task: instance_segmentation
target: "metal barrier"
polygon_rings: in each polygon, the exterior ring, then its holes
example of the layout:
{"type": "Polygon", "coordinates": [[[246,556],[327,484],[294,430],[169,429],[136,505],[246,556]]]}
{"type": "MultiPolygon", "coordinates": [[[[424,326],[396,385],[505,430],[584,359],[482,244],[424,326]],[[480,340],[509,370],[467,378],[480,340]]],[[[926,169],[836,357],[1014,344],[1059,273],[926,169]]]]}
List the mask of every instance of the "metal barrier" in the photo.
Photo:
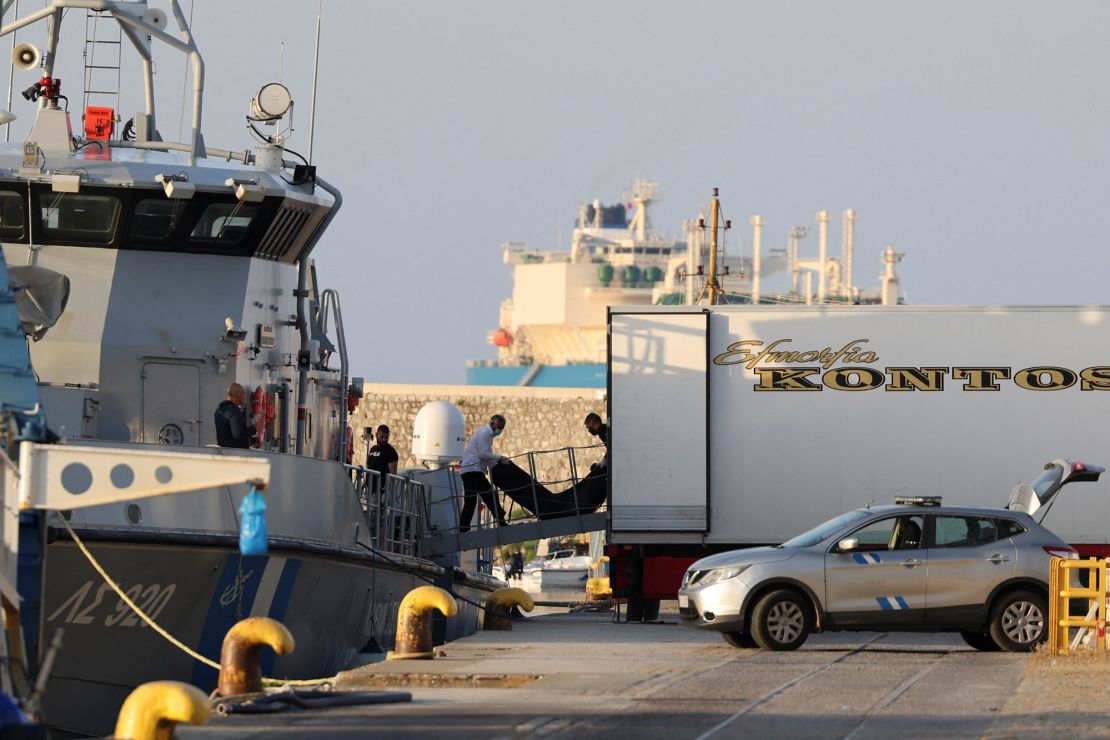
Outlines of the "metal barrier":
{"type": "Polygon", "coordinates": [[[351,472],[356,491],[364,514],[372,546],[379,551],[414,556],[418,554],[417,544],[425,535],[428,513],[425,486],[421,483],[401,476],[389,474],[383,476],[378,472],[358,466],[347,466],[351,472]]]}
{"type": "Polygon", "coordinates": [[[1107,559],[1076,560],[1054,557],[1050,561],[1049,588],[1049,630],[1048,649],[1051,654],[1059,654],[1075,651],[1082,646],[1088,649],[1106,650],[1107,572],[1107,559]],[[1071,603],[1074,598],[1087,600],[1086,616],[1071,616],[1071,603]],[[1087,586],[1079,584],[1078,571],[1087,571],[1087,586]]]}

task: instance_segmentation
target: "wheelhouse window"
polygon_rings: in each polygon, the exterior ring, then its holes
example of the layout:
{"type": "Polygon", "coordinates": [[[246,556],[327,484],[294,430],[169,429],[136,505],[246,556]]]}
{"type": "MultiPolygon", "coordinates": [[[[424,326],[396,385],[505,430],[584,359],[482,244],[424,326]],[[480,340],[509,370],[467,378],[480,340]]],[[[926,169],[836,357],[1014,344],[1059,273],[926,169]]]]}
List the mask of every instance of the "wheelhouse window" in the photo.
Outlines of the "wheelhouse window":
{"type": "Polygon", "coordinates": [[[0,191],[0,239],[7,240],[21,240],[24,236],[25,206],[26,194],[10,191],[0,191]]]}
{"type": "Polygon", "coordinates": [[[131,239],[148,240],[165,240],[173,233],[186,208],[186,200],[165,198],[160,195],[158,197],[141,199],[136,203],[128,232],[131,239]]]}
{"type": "Polygon", "coordinates": [[[38,197],[41,227],[46,238],[53,241],[95,244],[107,244],[113,241],[116,226],[121,208],[119,199],[113,196],[69,193],[41,192],[38,197]]]}
{"type": "Polygon", "coordinates": [[[237,202],[235,203],[213,203],[208,205],[197,221],[190,235],[190,243],[238,245],[246,238],[251,224],[260,209],[257,204],[237,202]]]}

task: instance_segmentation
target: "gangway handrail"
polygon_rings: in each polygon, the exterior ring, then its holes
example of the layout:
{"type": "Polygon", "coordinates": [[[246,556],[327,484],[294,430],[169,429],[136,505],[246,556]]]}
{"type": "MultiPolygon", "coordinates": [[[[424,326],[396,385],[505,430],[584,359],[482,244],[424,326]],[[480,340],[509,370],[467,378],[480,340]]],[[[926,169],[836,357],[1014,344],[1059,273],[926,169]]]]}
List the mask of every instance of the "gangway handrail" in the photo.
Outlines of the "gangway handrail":
{"type": "Polygon", "coordinates": [[[604,443],[599,443],[591,445],[568,446],[558,448],[548,449],[532,450],[512,455],[505,455],[504,457],[511,460],[531,455],[556,453],[571,450],[580,450],[595,449],[605,447],[604,443]]]}

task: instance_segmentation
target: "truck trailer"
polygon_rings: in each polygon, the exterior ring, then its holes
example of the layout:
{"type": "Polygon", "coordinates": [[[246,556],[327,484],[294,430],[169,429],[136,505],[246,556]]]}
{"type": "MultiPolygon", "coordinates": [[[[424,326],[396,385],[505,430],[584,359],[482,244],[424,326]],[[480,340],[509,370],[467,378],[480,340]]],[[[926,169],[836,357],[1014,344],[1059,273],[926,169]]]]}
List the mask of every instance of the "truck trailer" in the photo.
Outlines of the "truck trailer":
{"type": "MultiPolygon", "coordinates": [[[[707,554],[741,547],[776,544],[845,511],[903,496],[942,496],[946,504],[1002,507],[1016,483],[1033,480],[1047,461],[1062,457],[1103,465],[1110,457],[1110,306],[734,306],[610,308],[607,380],[610,427],[609,562],[615,596],[627,598],[629,620],[654,618],[660,599],[674,598],[686,567],[707,554]]],[[[1110,556],[1110,482],[1068,489],[1044,523],[1084,555],[1110,556]]]]}

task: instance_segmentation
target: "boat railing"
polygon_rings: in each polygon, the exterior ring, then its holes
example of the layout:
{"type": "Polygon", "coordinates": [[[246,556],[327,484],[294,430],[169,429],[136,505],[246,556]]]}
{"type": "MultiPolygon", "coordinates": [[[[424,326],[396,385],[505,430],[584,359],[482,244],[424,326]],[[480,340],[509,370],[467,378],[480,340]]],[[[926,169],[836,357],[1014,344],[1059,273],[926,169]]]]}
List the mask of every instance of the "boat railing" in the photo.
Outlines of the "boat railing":
{"type": "Polygon", "coordinates": [[[381,552],[417,556],[417,542],[424,537],[427,522],[426,493],[424,483],[397,475],[385,474],[359,466],[347,466],[351,472],[356,491],[366,522],[372,547],[381,552]]]}

